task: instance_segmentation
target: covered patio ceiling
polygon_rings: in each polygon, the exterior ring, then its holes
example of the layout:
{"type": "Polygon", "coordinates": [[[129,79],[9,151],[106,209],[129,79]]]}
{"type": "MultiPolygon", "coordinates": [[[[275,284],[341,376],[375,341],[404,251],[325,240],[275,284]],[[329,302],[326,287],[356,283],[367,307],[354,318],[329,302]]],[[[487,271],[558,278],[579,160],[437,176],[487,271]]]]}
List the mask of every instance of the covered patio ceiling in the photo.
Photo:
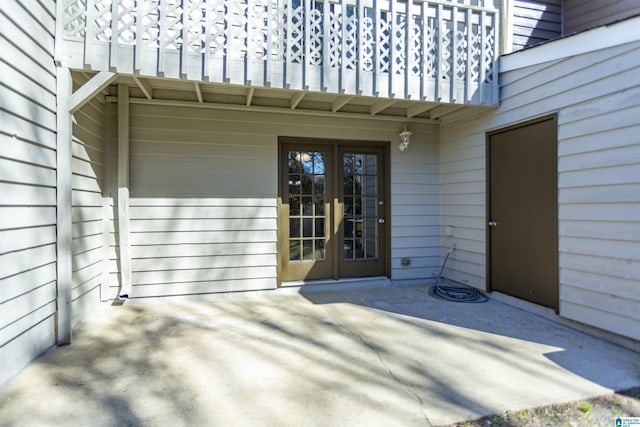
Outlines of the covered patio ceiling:
{"type": "MultiPolygon", "coordinates": [[[[494,109],[494,106],[464,105],[399,99],[305,91],[287,89],[189,81],[164,78],[145,78],[134,75],[120,75],[97,95],[108,101],[117,101],[117,84],[129,84],[130,103],[135,104],[148,104],[195,107],[260,112],[366,118],[412,123],[437,124],[445,116],[464,116],[494,109]]],[[[82,71],[73,73],[76,85],[81,86],[94,77],[95,73],[82,71]]]]}

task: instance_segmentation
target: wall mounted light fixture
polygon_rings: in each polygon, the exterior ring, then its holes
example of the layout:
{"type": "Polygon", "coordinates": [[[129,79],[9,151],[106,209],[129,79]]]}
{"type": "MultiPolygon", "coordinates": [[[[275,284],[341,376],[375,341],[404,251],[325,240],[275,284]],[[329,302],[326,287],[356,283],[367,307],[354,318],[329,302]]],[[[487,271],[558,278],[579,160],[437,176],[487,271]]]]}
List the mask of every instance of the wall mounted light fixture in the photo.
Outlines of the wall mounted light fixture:
{"type": "Polygon", "coordinates": [[[410,137],[412,134],[412,132],[408,131],[405,126],[403,131],[399,133],[399,135],[401,140],[399,146],[400,151],[404,151],[407,149],[410,142],[410,137]]]}

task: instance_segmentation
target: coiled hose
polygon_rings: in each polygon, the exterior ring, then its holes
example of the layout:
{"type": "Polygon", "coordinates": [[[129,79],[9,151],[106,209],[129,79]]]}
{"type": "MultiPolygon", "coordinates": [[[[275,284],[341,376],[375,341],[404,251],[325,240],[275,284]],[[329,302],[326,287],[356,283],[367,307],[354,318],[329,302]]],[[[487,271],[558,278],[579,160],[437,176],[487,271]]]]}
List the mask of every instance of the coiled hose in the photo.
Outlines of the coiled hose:
{"type": "Polygon", "coordinates": [[[448,301],[470,303],[483,303],[488,301],[488,297],[484,294],[476,289],[468,286],[460,285],[450,285],[442,284],[442,275],[448,259],[451,254],[456,247],[454,242],[450,247],[446,255],[434,285],[428,291],[429,295],[435,298],[448,301]]]}

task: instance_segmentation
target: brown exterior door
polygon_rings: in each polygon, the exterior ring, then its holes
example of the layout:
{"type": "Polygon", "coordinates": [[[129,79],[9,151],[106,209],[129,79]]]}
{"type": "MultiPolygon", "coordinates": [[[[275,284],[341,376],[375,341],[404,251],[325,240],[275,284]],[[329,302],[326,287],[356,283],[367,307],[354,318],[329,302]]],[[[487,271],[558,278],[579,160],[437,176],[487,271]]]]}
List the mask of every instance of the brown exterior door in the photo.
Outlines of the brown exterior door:
{"type": "Polygon", "coordinates": [[[387,213],[387,150],[382,146],[364,146],[326,141],[313,141],[290,139],[282,139],[280,146],[280,167],[278,235],[279,281],[330,279],[387,275],[388,258],[387,213]]]}
{"type": "Polygon", "coordinates": [[[349,277],[381,276],[385,274],[386,258],[386,200],[385,166],[383,149],[352,147],[339,147],[338,161],[340,165],[337,213],[336,220],[338,227],[337,233],[339,249],[339,277],[349,277]]]}
{"type": "Polygon", "coordinates": [[[488,137],[488,288],[544,306],[558,309],[557,189],[557,122],[555,116],[492,133],[488,137]]]}

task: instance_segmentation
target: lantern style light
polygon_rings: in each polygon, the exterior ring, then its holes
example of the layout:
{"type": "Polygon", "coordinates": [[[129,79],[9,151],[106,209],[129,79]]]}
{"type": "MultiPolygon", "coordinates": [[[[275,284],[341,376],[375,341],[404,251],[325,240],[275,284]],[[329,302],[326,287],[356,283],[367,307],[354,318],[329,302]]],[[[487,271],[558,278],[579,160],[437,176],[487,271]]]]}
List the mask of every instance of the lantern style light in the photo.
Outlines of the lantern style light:
{"type": "Polygon", "coordinates": [[[406,127],[407,126],[405,126],[403,131],[399,133],[400,139],[399,150],[404,151],[408,148],[410,141],[410,137],[412,134],[412,132],[408,131],[406,127]]]}

